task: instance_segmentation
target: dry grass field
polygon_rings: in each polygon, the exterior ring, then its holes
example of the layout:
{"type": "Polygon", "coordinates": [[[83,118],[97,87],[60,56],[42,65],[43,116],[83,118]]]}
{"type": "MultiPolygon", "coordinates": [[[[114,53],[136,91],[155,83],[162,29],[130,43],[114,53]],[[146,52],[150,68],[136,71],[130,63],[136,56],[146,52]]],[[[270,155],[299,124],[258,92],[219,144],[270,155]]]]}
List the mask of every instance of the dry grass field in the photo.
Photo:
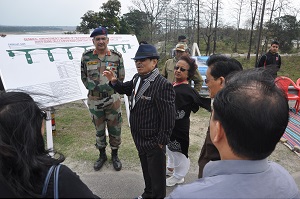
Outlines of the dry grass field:
{"type": "MultiPolygon", "coordinates": [[[[87,107],[80,101],[66,104],[55,107],[55,116],[57,133],[54,137],[54,149],[62,153],[66,156],[65,164],[66,164],[79,174],[93,172],[93,163],[97,158],[99,153],[94,146],[95,142],[95,131],[91,121],[87,107]]],[[[190,172],[197,172],[198,167],[197,162],[201,148],[203,144],[209,122],[209,118],[210,114],[205,110],[201,110],[194,114],[191,114],[190,145],[189,155],[191,160],[191,165],[190,172]]],[[[122,143],[120,149],[120,158],[123,164],[123,170],[137,171],[141,170],[137,153],[130,133],[130,129],[128,125],[124,104],[122,104],[123,121],[122,132],[122,143]]],[[[285,167],[291,174],[300,170],[300,157],[293,152],[281,143],[278,143],[276,149],[269,159],[278,163],[285,167]]],[[[110,148],[107,147],[108,156],[110,156],[110,148]]],[[[110,157],[109,159],[110,164],[111,162],[110,157]]]]}

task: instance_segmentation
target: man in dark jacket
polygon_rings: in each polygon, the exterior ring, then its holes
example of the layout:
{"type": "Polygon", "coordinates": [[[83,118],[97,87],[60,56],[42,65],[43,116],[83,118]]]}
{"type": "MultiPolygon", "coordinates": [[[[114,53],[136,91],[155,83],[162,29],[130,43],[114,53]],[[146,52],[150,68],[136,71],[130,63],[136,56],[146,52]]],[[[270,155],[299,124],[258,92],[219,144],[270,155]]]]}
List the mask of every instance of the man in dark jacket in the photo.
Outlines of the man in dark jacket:
{"type": "Polygon", "coordinates": [[[278,53],[279,47],[279,43],[276,41],[272,41],[270,49],[267,53],[262,56],[258,62],[256,67],[258,67],[271,68],[271,69],[276,76],[277,76],[277,72],[280,68],[281,64],[281,58],[279,54],[278,53]]]}
{"type": "Polygon", "coordinates": [[[168,144],[175,122],[175,92],[171,83],[166,79],[160,75],[157,66],[159,56],[155,47],[149,44],[144,44],[139,46],[138,50],[134,58],[138,72],[131,81],[123,82],[119,81],[111,70],[104,71],[103,74],[108,78],[110,86],[115,89],[118,93],[131,96],[130,105],[130,125],[132,136],[139,154],[145,185],[144,193],[139,198],[164,198],[166,194],[166,180],[165,176],[166,172],[166,158],[164,150],[166,144],[168,144]]]}

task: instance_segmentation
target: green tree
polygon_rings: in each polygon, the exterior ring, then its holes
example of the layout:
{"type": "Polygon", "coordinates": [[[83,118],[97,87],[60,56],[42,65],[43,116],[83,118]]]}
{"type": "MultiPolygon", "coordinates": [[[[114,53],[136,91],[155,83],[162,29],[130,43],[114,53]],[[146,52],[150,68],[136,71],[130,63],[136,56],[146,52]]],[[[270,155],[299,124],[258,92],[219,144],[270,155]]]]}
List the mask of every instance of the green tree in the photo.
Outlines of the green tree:
{"type": "Polygon", "coordinates": [[[122,34],[135,34],[131,27],[130,26],[124,18],[122,15],[120,22],[120,28],[119,33],[122,34]]]}
{"type": "Polygon", "coordinates": [[[287,15],[284,16],[275,18],[271,23],[267,23],[266,26],[268,28],[269,38],[272,38],[278,40],[280,45],[281,52],[290,52],[293,46],[292,41],[298,39],[300,30],[300,21],[297,21],[297,20],[295,16],[287,15]]]}
{"type": "Polygon", "coordinates": [[[97,13],[93,11],[89,10],[88,12],[83,15],[83,17],[81,17],[82,20],[79,26],[76,27],[76,31],[80,32],[81,33],[87,34],[89,33],[89,29],[93,29],[99,26],[99,19],[100,21],[99,13],[97,13]]]}
{"type": "Polygon", "coordinates": [[[137,10],[133,10],[128,13],[124,14],[123,17],[124,21],[129,25],[131,30],[133,30],[134,34],[137,36],[138,40],[149,40],[150,38],[150,33],[146,31],[148,26],[149,26],[149,18],[150,16],[146,13],[142,11],[137,10]]]}
{"type": "Polygon", "coordinates": [[[119,33],[120,25],[120,17],[121,5],[120,1],[116,0],[108,0],[107,3],[103,3],[103,6],[100,8],[104,11],[99,15],[101,15],[103,20],[101,25],[107,27],[109,33],[119,33]]]}
{"type": "Polygon", "coordinates": [[[100,8],[104,11],[103,12],[107,14],[107,16],[112,17],[118,17],[120,14],[121,9],[121,5],[120,1],[116,0],[108,0],[107,3],[103,3],[103,6],[100,8]]]}
{"type": "Polygon", "coordinates": [[[121,3],[117,0],[108,0],[107,3],[103,3],[101,8],[99,9],[103,11],[95,12],[90,10],[81,17],[82,20],[79,26],[77,26],[76,31],[80,32],[81,33],[89,33],[89,29],[94,29],[100,26],[103,26],[107,28],[109,33],[119,33],[120,25],[119,17],[121,8],[121,3]]]}

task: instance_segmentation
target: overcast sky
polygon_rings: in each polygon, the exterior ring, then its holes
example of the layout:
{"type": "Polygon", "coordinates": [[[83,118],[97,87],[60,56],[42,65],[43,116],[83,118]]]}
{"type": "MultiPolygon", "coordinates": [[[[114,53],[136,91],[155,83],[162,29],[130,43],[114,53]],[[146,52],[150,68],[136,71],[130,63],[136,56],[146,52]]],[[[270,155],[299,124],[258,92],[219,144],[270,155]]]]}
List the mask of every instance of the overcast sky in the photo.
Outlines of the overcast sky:
{"type": "MultiPolygon", "coordinates": [[[[21,26],[77,26],[81,23],[81,18],[88,10],[99,11],[99,8],[108,0],[0,0],[0,25],[21,26]]],[[[224,8],[223,11],[223,23],[234,23],[231,21],[235,21],[232,14],[232,10],[226,12],[226,6],[232,9],[233,5],[232,0],[223,0],[222,2],[228,1],[227,3],[223,3],[224,8]]],[[[121,16],[129,11],[128,6],[132,6],[131,0],[119,0],[121,3],[121,16]]],[[[300,5],[299,0],[291,0],[291,6],[298,7],[298,9],[300,5]]]]}
{"type": "MultiPolygon", "coordinates": [[[[77,26],[81,22],[81,18],[88,10],[99,11],[99,8],[108,0],[0,0],[0,25],[10,25],[15,26],[19,25],[28,26],[77,26]]],[[[132,0],[119,0],[121,3],[121,15],[128,12],[127,4],[128,6],[132,0]]]]}

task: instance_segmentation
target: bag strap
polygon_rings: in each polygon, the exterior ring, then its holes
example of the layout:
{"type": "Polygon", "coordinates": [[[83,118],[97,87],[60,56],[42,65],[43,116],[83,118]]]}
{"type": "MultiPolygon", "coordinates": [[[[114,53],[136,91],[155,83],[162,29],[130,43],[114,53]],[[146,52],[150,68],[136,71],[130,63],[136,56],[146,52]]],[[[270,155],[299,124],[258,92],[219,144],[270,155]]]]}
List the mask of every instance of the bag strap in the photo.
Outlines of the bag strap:
{"type": "Polygon", "coordinates": [[[54,170],[54,178],[53,182],[54,192],[54,198],[57,199],[58,199],[58,184],[59,170],[61,165],[59,164],[57,165],[52,165],[49,170],[45,179],[42,192],[42,198],[45,198],[46,196],[47,191],[49,182],[51,178],[53,172],[54,170]]]}
{"type": "Polygon", "coordinates": [[[48,185],[53,171],[56,166],[57,165],[52,165],[49,170],[45,179],[42,192],[42,198],[45,198],[47,191],[48,185]]]}
{"type": "Polygon", "coordinates": [[[54,176],[54,198],[57,199],[59,198],[58,187],[59,172],[61,164],[60,166],[60,164],[55,167],[54,176]]]}

